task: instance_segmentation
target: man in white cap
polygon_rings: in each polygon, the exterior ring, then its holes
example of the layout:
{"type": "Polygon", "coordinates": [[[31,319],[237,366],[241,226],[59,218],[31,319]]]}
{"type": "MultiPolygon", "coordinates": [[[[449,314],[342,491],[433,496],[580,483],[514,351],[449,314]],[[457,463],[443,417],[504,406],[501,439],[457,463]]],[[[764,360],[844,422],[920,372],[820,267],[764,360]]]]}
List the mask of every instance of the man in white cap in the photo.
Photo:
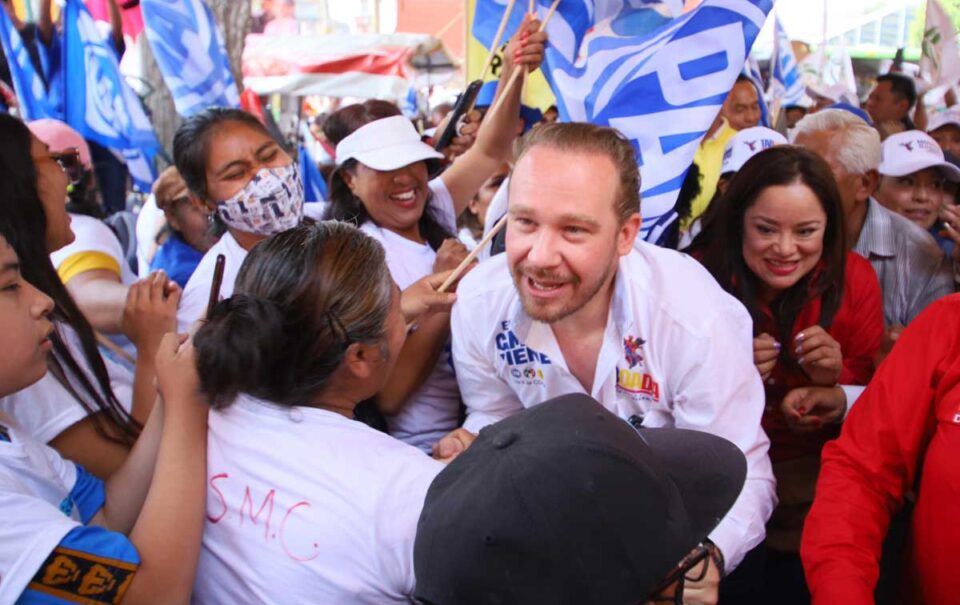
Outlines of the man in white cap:
{"type": "Polygon", "coordinates": [[[948,198],[952,197],[953,187],[950,183],[960,182],[960,169],[945,160],[943,152],[935,140],[929,135],[916,129],[889,136],[882,144],[881,161],[878,168],[880,181],[874,198],[886,208],[907,218],[925,230],[936,233],[940,230],[937,225],[941,209],[948,198]]]}
{"type": "MultiPolygon", "coordinates": [[[[461,283],[451,320],[453,359],[467,415],[465,429],[472,432],[554,397],[570,393],[588,393],[613,413],[647,427],[675,427],[706,431],[730,440],[744,452],[749,466],[744,490],[728,514],[710,535],[725,564],[711,563],[709,572],[686,598],[688,602],[710,602],[693,596],[698,591],[715,595],[721,573],[734,569],[746,553],[760,542],[775,501],[773,477],[767,451],[770,444],[759,423],[764,404],[763,387],[753,364],[752,321],[743,306],[720,288],[714,279],[691,257],[635,240],[640,223],[639,174],[632,146],[616,130],[583,123],[543,124],[525,137],[510,183],[506,252],[478,265],[461,283]]],[[[437,453],[446,458],[457,450],[454,434],[438,443],[437,453]]]]}
{"type": "Polygon", "coordinates": [[[932,113],[929,118],[928,127],[927,132],[939,145],[944,152],[960,157],[960,109],[953,107],[944,110],[932,113]]]}

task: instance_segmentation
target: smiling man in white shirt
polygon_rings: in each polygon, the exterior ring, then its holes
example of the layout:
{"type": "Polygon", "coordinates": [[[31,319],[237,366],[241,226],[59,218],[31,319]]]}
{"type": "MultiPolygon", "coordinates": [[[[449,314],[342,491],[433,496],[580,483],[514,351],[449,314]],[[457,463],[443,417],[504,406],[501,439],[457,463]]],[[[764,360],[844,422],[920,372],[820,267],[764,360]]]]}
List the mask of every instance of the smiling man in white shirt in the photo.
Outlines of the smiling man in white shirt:
{"type": "MultiPolygon", "coordinates": [[[[526,138],[510,182],[506,253],[479,265],[460,284],[452,318],[453,355],[459,384],[468,415],[464,428],[473,432],[527,407],[570,392],[586,392],[621,417],[647,427],[673,426],[710,432],[732,441],[745,453],[748,463],[747,482],[733,509],[710,536],[725,557],[727,573],[764,537],[764,526],[775,504],[774,481],[767,453],[769,442],[759,425],[764,403],[762,384],[753,364],[751,319],[741,304],[723,291],[697,261],[679,253],[635,241],[639,226],[639,175],[632,146],[614,130],[586,124],[554,124],[539,127],[526,138]]],[[[705,602],[711,602],[720,575],[714,567],[702,589],[705,602]]]]}

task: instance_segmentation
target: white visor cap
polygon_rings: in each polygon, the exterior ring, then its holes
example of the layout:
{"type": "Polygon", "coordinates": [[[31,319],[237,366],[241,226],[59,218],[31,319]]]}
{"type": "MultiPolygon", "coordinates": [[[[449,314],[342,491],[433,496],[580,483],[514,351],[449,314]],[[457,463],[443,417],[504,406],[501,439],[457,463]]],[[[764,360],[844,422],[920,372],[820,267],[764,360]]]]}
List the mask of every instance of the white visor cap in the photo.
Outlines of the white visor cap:
{"type": "Polygon", "coordinates": [[[410,120],[403,116],[393,116],[373,121],[359,128],[339,142],[336,148],[336,162],[338,167],[350,159],[354,159],[372,169],[382,171],[394,170],[418,161],[433,159],[442,159],[444,156],[423,142],[410,120]]]}

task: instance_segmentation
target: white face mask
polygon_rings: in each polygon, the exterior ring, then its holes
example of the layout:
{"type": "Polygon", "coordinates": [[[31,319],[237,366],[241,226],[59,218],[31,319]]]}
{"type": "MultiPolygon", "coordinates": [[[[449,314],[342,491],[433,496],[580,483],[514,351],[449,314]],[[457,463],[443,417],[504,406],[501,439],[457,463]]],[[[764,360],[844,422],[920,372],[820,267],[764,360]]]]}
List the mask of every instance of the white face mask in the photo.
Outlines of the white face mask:
{"type": "Polygon", "coordinates": [[[287,166],[261,169],[243,189],[231,198],[218,204],[217,211],[221,219],[227,226],[240,231],[269,236],[293,228],[299,224],[302,216],[304,194],[297,163],[294,162],[287,166]]]}

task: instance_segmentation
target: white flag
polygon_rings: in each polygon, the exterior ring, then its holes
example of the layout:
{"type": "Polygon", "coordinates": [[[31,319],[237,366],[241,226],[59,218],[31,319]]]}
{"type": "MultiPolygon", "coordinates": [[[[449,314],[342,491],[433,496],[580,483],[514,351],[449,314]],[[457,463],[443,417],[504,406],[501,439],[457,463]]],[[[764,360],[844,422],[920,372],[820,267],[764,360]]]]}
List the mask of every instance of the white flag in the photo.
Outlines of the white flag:
{"type": "Polygon", "coordinates": [[[957,33],[952,22],[938,0],[927,0],[926,16],[922,44],[922,54],[920,62],[920,77],[932,88],[948,85],[955,85],[960,79],[960,50],[958,50],[957,33]]]}

